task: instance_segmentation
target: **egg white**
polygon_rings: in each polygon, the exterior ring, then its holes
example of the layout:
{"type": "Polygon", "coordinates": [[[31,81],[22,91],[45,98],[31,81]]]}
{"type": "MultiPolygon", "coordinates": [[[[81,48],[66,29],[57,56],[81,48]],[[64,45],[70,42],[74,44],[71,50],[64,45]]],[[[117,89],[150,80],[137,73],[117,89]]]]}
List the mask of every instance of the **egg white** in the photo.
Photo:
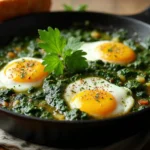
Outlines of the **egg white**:
{"type": "MultiPolygon", "coordinates": [[[[75,103],[77,102],[71,102],[71,99],[77,94],[82,91],[87,90],[94,90],[95,88],[99,90],[103,90],[108,92],[112,95],[113,95],[117,103],[116,109],[110,114],[107,116],[105,117],[116,116],[117,116],[125,114],[129,112],[133,106],[134,104],[134,99],[133,99],[131,90],[125,87],[120,87],[116,85],[112,84],[101,78],[97,77],[89,77],[82,79],[78,80],[73,83],[69,84],[65,90],[64,97],[64,98],[68,104],[69,104],[72,109],[74,108],[78,108],[78,104],[75,103]]],[[[104,116],[100,116],[98,117],[102,117],[104,116]]],[[[94,113],[93,115],[95,115],[94,113]]]]}
{"type": "Polygon", "coordinates": [[[87,53],[84,57],[89,61],[93,61],[100,60],[100,56],[98,52],[99,51],[96,51],[97,46],[99,46],[105,43],[109,43],[111,41],[97,41],[95,42],[88,42],[83,44],[80,48],[82,50],[87,53]]]}
{"type": "Polygon", "coordinates": [[[40,81],[33,82],[29,82],[23,83],[13,81],[6,76],[5,77],[4,70],[7,66],[7,65],[11,64],[15,62],[18,62],[24,60],[32,60],[40,62],[42,62],[42,60],[41,59],[26,57],[17,59],[14,60],[9,62],[0,72],[0,88],[5,88],[12,89],[17,92],[22,92],[27,90],[32,87],[38,87],[42,84],[43,80],[42,78],[40,81]]]}

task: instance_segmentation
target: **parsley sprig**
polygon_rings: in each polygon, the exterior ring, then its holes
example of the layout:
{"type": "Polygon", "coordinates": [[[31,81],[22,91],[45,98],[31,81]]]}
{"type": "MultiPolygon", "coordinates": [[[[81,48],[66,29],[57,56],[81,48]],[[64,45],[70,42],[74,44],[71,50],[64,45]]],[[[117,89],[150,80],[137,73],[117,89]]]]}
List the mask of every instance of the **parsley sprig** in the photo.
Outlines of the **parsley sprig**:
{"type": "Polygon", "coordinates": [[[45,65],[45,70],[50,73],[52,73],[57,76],[63,75],[64,71],[66,70],[70,72],[71,73],[76,73],[86,69],[88,66],[88,64],[86,58],[83,56],[87,54],[81,50],[79,50],[82,44],[84,44],[79,40],[81,39],[72,37],[68,39],[68,40],[63,37],[60,32],[58,28],[53,29],[52,27],[48,27],[48,30],[39,30],[40,40],[39,47],[45,50],[46,54],[46,55],[44,58],[43,64],[45,65]]]}
{"type": "Polygon", "coordinates": [[[86,11],[88,7],[88,5],[84,4],[79,5],[77,8],[74,8],[74,7],[70,5],[64,4],[63,6],[65,11],[86,11]]]}

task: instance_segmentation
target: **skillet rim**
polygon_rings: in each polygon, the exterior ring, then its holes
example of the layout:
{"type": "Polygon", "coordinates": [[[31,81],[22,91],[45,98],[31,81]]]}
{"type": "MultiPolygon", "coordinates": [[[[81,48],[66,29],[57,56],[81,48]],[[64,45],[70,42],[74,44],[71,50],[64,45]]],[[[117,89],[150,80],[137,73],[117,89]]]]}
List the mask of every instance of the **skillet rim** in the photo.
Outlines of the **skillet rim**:
{"type": "Polygon", "coordinates": [[[4,24],[6,24],[20,19],[30,17],[34,17],[39,15],[43,15],[58,14],[93,14],[104,15],[112,17],[114,17],[125,20],[132,22],[136,22],[136,24],[140,24],[145,26],[149,28],[150,28],[150,25],[147,23],[143,21],[133,18],[134,17],[133,15],[129,16],[117,15],[109,13],[98,12],[94,11],[87,11],[81,12],[83,11],[79,12],[75,11],[71,12],[67,11],[69,12],[65,11],[54,11],[50,12],[45,12],[33,13],[29,14],[16,17],[10,19],[0,23],[0,26],[4,24]]]}
{"type": "MultiPolygon", "coordinates": [[[[44,119],[36,117],[28,116],[10,111],[6,109],[0,107],[0,112],[6,113],[8,116],[12,117],[16,117],[22,119],[36,121],[43,123],[47,123],[70,124],[85,124],[98,123],[109,122],[113,121],[122,120],[130,117],[139,116],[137,115],[142,114],[150,112],[150,107],[144,109],[139,111],[126,114],[122,116],[115,117],[96,120],[75,120],[71,121],[67,120],[52,120],[44,119]]],[[[75,12],[56,11],[52,11],[54,12],[47,12],[37,13],[33,13],[26,15],[21,16],[13,18],[13,19],[6,20],[5,22],[0,23],[0,26],[6,24],[8,24],[12,22],[19,21],[21,19],[31,17],[35,17],[39,15],[43,15],[58,14],[78,14],[76,15],[83,14],[91,14],[104,15],[115,18],[122,19],[126,21],[127,21],[142,25],[143,26],[145,26],[150,29],[150,25],[149,24],[131,17],[131,19],[129,15],[128,17],[124,16],[117,15],[108,13],[105,13],[93,11],[77,12],[73,11],[75,12]]]]}
{"type": "Polygon", "coordinates": [[[108,122],[117,121],[129,118],[134,118],[132,117],[140,115],[150,112],[150,107],[149,107],[147,108],[146,108],[142,110],[136,112],[132,112],[124,115],[122,116],[115,117],[102,119],[85,120],[71,120],[73,121],[67,120],[52,120],[44,119],[36,117],[28,116],[21,114],[17,113],[1,108],[0,107],[0,112],[4,112],[5,113],[9,116],[12,117],[16,117],[20,119],[36,121],[43,123],[52,123],[56,124],[54,123],[61,124],[84,124],[99,123],[108,122]]]}

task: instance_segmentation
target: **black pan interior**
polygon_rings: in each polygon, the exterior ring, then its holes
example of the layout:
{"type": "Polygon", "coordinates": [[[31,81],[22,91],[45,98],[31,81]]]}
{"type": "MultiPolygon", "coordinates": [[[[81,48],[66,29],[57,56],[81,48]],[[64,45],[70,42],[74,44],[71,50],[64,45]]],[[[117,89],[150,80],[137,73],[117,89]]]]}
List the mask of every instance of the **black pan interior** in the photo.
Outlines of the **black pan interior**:
{"type": "Polygon", "coordinates": [[[121,17],[113,15],[99,13],[85,12],[87,13],[81,12],[55,12],[51,13],[43,13],[28,15],[24,17],[19,17],[1,24],[0,25],[0,44],[6,43],[7,39],[13,36],[22,36],[36,34],[38,29],[43,29],[48,27],[49,26],[56,27],[60,29],[63,29],[71,27],[74,23],[78,23],[82,24],[86,21],[90,21],[93,27],[96,27],[101,28],[106,30],[110,30],[114,29],[123,28],[127,29],[129,32],[129,36],[133,35],[134,32],[137,32],[142,39],[150,34],[149,27],[148,25],[136,20],[131,19],[129,18],[121,17]]]}
{"type": "MultiPolygon", "coordinates": [[[[39,144],[56,147],[82,147],[97,146],[104,147],[114,143],[120,140],[124,139],[137,133],[144,128],[146,131],[150,123],[150,122],[147,118],[149,117],[150,113],[150,109],[145,110],[134,114],[114,119],[100,121],[72,122],[46,121],[29,117],[25,117],[0,109],[0,127],[15,136],[28,141],[39,144]]],[[[75,23],[83,24],[86,21],[90,21],[93,27],[99,28],[103,28],[105,30],[119,29],[121,28],[128,29],[130,38],[136,31],[142,40],[150,35],[150,26],[146,24],[136,20],[128,18],[105,14],[99,13],[85,12],[54,12],[52,13],[44,13],[34,14],[14,19],[1,24],[0,25],[0,45],[6,44],[10,41],[12,37],[17,36],[21,36],[37,34],[37,30],[46,28],[49,26],[56,27],[60,29],[65,29],[71,27],[75,23]]]]}

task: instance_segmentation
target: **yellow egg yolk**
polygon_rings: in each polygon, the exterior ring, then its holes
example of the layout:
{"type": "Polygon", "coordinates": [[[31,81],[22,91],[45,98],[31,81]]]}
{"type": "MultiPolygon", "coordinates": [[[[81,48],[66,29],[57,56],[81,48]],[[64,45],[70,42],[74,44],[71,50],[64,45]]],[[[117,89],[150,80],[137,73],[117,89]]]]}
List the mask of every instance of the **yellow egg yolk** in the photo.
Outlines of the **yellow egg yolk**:
{"type": "Polygon", "coordinates": [[[112,96],[109,92],[102,90],[84,90],[74,96],[71,101],[71,107],[80,109],[80,110],[85,112],[92,116],[97,117],[104,117],[108,115],[114,111],[117,105],[117,103],[113,95],[112,96]]]}
{"type": "Polygon", "coordinates": [[[110,43],[105,43],[101,45],[97,46],[96,51],[98,54],[101,60],[102,59],[104,61],[117,64],[127,64],[134,61],[136,59],[136,55],[134,51],[132,49],[125,45],[121,43],[115,42],[108,42],[110,43]]]}
{"type": "Polygon", "coordinates": [[[23,82],[21,83],[30,82],[28,83],[33,82],[37,82],[42,80],[49,74],[45,72],[44,71],[44,67],[41,62],[35,60],[31,60],[21,59],[23,60],[19,60],[19,61],[8,64],[4,69],[4,73],[7,78],[13,81],[18,82],[23,82]]]}

